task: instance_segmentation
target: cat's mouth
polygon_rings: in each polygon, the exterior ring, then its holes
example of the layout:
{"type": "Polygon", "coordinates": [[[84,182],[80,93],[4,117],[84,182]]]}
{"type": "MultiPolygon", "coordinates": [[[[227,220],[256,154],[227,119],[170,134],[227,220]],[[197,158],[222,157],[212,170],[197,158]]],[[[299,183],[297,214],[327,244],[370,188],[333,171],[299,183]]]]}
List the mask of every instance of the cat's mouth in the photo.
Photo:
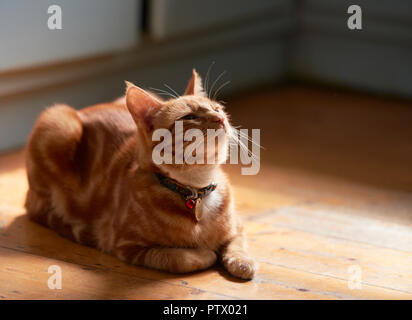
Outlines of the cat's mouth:
{"type": "Polygon", "coordinates": [[[211,128],[209,129],[220,130],[218,129],[223,129],[224,133],[227,134],[228,132],[228,125],[226,124],[226,120],[222,119],[221,121],[216,121],[214,122],[214,126],[211,128]]]}

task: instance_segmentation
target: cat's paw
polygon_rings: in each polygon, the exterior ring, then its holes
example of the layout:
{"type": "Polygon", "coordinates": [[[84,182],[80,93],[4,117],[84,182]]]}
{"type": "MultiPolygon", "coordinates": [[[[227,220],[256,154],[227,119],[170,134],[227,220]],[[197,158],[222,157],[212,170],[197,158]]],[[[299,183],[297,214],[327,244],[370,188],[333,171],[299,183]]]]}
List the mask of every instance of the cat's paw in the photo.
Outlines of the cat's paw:
{"type": "Polygon", "coordinates": [[[216,263],[217,257],[216,253],[214,251],[207,249],[187,249],[182,257],[182,261],[180,263],[180,272],[189,272],[201,270],[208,268],[216,263]]]}
{"type": "Polygon", "coordinates": [[[239,278],[247,280],[251,280],[254,276],[257,270],[257,263],[251,258],[245,255],[229,255],[223,258],[223,263],[228,272],[232,275],[239,278]]]}

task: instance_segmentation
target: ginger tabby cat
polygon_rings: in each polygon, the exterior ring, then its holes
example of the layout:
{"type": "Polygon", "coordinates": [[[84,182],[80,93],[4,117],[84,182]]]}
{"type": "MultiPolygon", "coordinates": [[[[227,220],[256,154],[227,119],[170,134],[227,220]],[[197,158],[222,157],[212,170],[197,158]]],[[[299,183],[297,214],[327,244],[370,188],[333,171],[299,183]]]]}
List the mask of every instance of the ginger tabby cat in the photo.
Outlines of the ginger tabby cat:
{"type": "MultiPolygon", "coordinates": [[[[48,108],[40,115],[28,140],[26,157],[29,186],[25,205],[30,218],[79,243],[97,248],[130,263],[171,272],[182,273],[205,269],[213,265],[219,256],[226,270],[234,276],[245,279],[253,278],[256,268],[254,260],[249,257],[241,225],[234,209],[230,183],[220,167],[222,160],[226,160],[231,127],[221,105],[207,97],[203,89],[201,77],[193,70],[192,77],[183,96],[165,101],[154,95],[129,83],[125,96],[112,102],[91,106],[78,111],[66,105],[58,105],[48,108]],[[152,151],[159,141],[152,141],[152,134],[156,129],[164,128],[174,132],[176,120],[183,120],[184,130],[196,127],[206,134],[207,129],[223,128],[226,142],[217,150],[225,155],[217,164],[155,164],[152,159],[152,151]],[[172,184],[187,186],[188,190],[200,190],[214,182],[215,190],[204,196],[199,203],[201,217],[198,221],[178,193],[162,184],[158,177],[162,177],[172,184]]],[[[175,144],[171,150],[175,158],[175,144]]]]}

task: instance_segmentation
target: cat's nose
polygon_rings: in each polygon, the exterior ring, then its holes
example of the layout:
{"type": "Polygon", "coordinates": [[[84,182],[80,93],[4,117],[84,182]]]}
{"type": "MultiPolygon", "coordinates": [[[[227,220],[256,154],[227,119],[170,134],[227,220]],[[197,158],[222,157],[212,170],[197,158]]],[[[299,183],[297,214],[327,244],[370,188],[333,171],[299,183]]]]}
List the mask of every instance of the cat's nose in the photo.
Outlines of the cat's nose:
{"type": "Polygon", "coordinates": [[[214,120],[214,122],[218,123],[223,126],[224,124],[224,118],[220,117],[216,117],[214,120]]]}

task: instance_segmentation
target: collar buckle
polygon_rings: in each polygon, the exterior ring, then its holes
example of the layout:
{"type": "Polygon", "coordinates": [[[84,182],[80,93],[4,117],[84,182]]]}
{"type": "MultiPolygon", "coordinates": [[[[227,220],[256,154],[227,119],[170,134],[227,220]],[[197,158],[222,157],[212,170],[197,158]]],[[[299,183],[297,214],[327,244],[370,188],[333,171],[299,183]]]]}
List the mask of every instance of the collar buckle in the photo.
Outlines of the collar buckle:
{"type": "Polygon", "coordinates": [[[198,193],[196,189],[190,186],[186,186],[186,189],[190,191],[192,193],[185,196],[185,200],[193,199],[195,200],[199,198],[199,197],[198,193]]]}

